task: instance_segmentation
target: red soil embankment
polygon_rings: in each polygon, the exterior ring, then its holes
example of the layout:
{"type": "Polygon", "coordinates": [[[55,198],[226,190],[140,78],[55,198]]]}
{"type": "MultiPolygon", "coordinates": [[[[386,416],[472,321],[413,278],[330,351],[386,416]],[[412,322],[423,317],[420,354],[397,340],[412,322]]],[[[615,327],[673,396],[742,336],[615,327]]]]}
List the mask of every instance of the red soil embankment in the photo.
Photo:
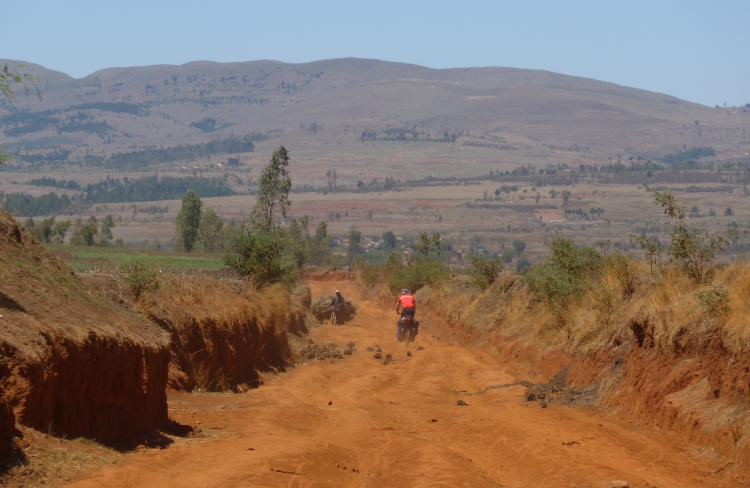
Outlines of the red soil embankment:
{"type": "MultiPolygon", "coordinates": [[[[55,435],[93,438],[105,443],[126,442],[144,430],[164,427],[168,420],[165,389],[169,355],[167,334],[135,313],[126,311],[91,290],[67,267],[43,247],[7,213],[0,212],[0,364],[0,403],[11,408],[17,422],[55,435]]],[[[6,435],[12,424],[6,411],[0,433],[6,435]]]]}
{"type": "Polygon", "coordinates": [[[521,379],[506,370],[496,356],[479,349],[454,345],[433,339],[434,325],[428,322],[409,348],[394,341],[395,316],[391,297],[384,308],[358,294],[354,282],[309,282],[314,297],[326,296],[336,287],[360,306],[356,318],[346,326],[316,326],[309,335],[318,344],[357,344],[353,354],[339,359],[301,362],[271,388],[261,388],[242,395],[175,395],[175,420],[197,426],[219,428],[220,441],[154,451],[76,478],[71,486],[83,488],[206,486],[247,486],[488,487],[603,487],[613,480],[626,480],[633,487],[703,488],[707,486],[746,487],[748,479],[715,472],[721,465],[688,455],[680,443],[592,409],[571,409],[552,404],[544,409],[524,401],[525,386],[501,387],[521,379]],[[386,365],[366,349],[376,342],[392,360],[386,365]]]}
{"type": "Polygon", "coordinates": [[[304,284],[291,292],[280,285],[257,291],[248,283],[240,281],[219,281],[205,277],[172,276],[164,278],[159,290],[142,296],[134,305],[134,309],[143,314],[170,334],[171,361],[169,387],[178,390],[191,390],[195,388],[216,391],[232,390],[241,391],[262,384],[260,373],[284,370],[291,358],[286,332],[297,333],[306,331],[305,318],[311,302],[309,289],[304,284]]]}

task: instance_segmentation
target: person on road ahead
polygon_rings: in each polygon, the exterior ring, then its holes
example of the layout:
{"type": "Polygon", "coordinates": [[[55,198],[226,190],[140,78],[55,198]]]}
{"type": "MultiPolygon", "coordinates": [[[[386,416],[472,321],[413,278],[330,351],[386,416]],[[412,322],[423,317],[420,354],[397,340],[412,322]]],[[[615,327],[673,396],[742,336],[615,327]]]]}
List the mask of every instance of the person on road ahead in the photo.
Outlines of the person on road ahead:
{"type": "Polygon", "coordinates": [[[333,311],[335,315],[335,323],[340,325],[340,314],[343,306],[345,302],[345,298],[341,295],[340,290],[336,290],[334,296],[330,302],[329,306],[333,311]]]}
{"type": "Polygon", "coordinates": [[[397,323],[397,330],[396,335],[397,341],[401,341],[400,337],[402,321],[405,316],[410,316],[414,318],[416,310],[416,303],[414,297],[410,294],[408,289],[403,289],[396,303],[396,313],[400,315],[401,319],[397,323]]]}

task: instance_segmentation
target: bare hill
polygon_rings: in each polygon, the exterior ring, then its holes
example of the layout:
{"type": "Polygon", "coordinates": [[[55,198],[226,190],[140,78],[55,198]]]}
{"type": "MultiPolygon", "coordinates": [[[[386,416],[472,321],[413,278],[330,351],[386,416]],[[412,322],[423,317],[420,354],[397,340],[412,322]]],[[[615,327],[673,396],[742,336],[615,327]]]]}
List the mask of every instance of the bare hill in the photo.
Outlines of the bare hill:
{"type": "MultiPolygon", "coordinates": [[[[23,150],[44,154],[63,146],[72,152],[65,157],[69,161],[156,146],[176,146],[253,133],[295,145],[296,156],[345,160],[361,152],[362,143],[402,143],[403,150],[414,151],[414,141],[420,144],[421,159],[446,151],[445,141],[451,143],[465,159],[512,160],[519,164],[544,159],[598,161],[617,154],[655,157],[688,147],[713,146],[722,158],[743,156],[750,145],[750,108],[721,109],[711,108],[665,95],[594,80],[542,71],[495,67],[479,68],[432,69],[415,65],[363,59],[348,58],[298,64],[264,61],[237,63],[192,62],[179,66],[166,65],[104,69],[77,80],[32,64],[28,69],[43,79],[44,102],[20,95],[14,107],[0,105],[0,142],[21,156],[23,150]],[[323,152],[315,147],[334,144],[323,152]]],[[[390,155],[399,151],[389,146],[390,155]]]]}

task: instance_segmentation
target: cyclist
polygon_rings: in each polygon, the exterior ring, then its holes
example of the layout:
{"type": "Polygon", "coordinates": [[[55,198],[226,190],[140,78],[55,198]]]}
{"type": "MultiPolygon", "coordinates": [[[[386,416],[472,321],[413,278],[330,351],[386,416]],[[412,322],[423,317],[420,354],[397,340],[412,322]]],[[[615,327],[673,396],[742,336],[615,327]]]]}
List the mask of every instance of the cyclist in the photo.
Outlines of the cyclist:
{"type": "Polygon", "coordinates": [[[333,323],[340,324],[340,313],[343,306],[345,302],[345,298],[341,295],[340,290],[336,290],[334,296],[330,302],[329,306],[333,311],[335,315],[335,322],[333,323]]]}
{"type": "Polygon", "coordinates": [[[398,342],[402,342],[400,337],[402,329],[402,321],[405,316],[411,316],[413,320],[414,318],[416,310],[416,305],[414,297],[410,294],[408,289],[403,289],[396,303],[396,312],[401,317],[397,323],[396,337],[398,342]]]}

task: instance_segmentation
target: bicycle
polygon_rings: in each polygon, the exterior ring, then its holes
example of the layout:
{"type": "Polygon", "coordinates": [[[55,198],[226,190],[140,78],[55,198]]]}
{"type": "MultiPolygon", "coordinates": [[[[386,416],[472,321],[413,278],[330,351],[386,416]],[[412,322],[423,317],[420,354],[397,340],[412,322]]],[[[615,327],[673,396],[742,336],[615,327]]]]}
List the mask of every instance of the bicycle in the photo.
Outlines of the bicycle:
{"type": "Polygon", "coordinates": [[[331,312],[330,325],[332,326],[336,326],[338,321],[336,320],[338,319],[336,310],[332,307],[328,307],[331,308],[331,312]]]}

